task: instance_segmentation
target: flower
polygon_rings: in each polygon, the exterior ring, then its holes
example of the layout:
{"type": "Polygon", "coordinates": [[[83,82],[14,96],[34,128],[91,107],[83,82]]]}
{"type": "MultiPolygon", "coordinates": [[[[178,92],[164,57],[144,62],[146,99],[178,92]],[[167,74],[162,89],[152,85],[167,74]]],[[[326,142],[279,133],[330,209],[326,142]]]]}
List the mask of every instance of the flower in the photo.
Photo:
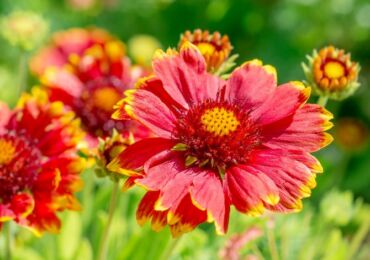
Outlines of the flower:
{"type": "Polygon", "coordinates": [[[114,37],[104,30],[97,28],[90,28],[86,29],[80,28],[72,28],[67,30],[54,33],[48,45],[37,52],[35,56],[33,56],[30,62],[30,69],[33,74],[40,76],[45,72],[46,68],[51,66],[62,67],[67,63],[71,54],[80,55],[85,52],[85,50],[96,44],[101,45],[114,39],[114,37]]]}
{"type": "Polygon", "coordinates": [[[310,154],[329,144],[332,140],[331,136],[324,131],[332,126],[330,113],[319,105],[305,104],[310,94],[310,89],[298,82],[292,82],[276,87],[276,73],[274,68],[257,60],[245,63],[233,71],[229,79],[225,81],[207,72],[205,60],[197,48],[190,43],[184,43],[179,53],[170,49],[165,53],[159,49],[153,60],[154,76],[141,80],[136,89],[126,91],[126,96],[118,105],[113,117],[120,119],[131,118],[143,124],[153,131],[156,137],[143,139],[130,146],[108,165],[110,169],[130,176],[126,183],[128,185],[138,184],[148,190],[137,209],[137,219],[140,224],[151,219],[152,229],[159,230],[168,224],[174,237],[191,230],[204,221],[214,222],[218,233],[226,233],[228,225],[230,206],[234,205],[238,211],[254,216],[262,214],[265,209],[280,212],[290,212],[300,210],[302,206],[301,199],[310,195],[311,189],[315,187],[315,175],[323,170],[317,159],[310,154]]]}
{"type": "Polygon", "coordinates": [[[247,229],[247,230],[242,233],[238,234],[234,234],[229,238],[225,244],[225,246],[219,251],[219,255],[220,259],[231,260],[235,260],[242,259],[240,255],[240,251],[244,248],[246,244],[250,243],[255,240],[262,236],[263,236],[263,231],[259,228],[254,226],[247,229]]]}
{"type": "MultiPolygon", "coordinates": [[[[198,47],[206,62],[207,66],[207,70],[210,72],[216,72],[228,59],[232,49],[233,48],[231,44],[227,35],[220,36],[222,35],[218,32],[211,34],[207,30],[203,31],[199,29],[195,29],[193,33],[187,31],[183,34],[181,36],[179,44],[179,50],[185,44],[190,41],[193,44],[198,47]]],[[[231,62],[236,58],[235,56],[231,62]]]]}
{"type": "Polygon", "coordinates": [[[366,124],[362,121],[358,119],[354,118],[342,118],[337,121],[334,135],[337,143],[345,150],[354,152],[356,151],[360,151],[366,147],[368,143],[369,137],[369,130],[366,124]]]}
{"type": "Polygon", "coordinates": [[[85,50],[81,55],[73,54],[69,56],[69,63],[64,66],[64,68],[49,67],[41,79],[41,81],[48,91],[51,100],[57,100],[61,101],[74,111],[77,116],[81,119],[84,129],[90,134],[91,144],[97,141],[97,137],[102,137],[109,136],[114,128],[120,131],[126,131],[126,135],[135,130],[135,125],[129,122],[123,122],[111,120],[111,115],[114,111],[113,106],[123,97],[123,91],[134,85],[131,73],[130,61],[125,55],[125,50],[124,45],[120,41],[112,40],[102,44],[95,44],[85,50]]]}
{"type": "Polygon", "coordinates": [[[48,24],[42,17],[37,14],[33,12],[27,11],[15,11],[0,20],[0,27],[2,35],[13,45],[19,47],[24,50],[31,50],[35,48],[43,40],[46,35],[48,31],[48,24]]]}
{"type": "Polygon", "coordinates": [[[5,104],[0,104],[1,117],[0,122],[0,224],[7,221],[16,221],[19,225],[27,227],[39,235],[46,231],[55,233],[60,229],[61,223],[56,213],[65,210],[77,210],[81,207],[73,194],[83,186],[78,174],[83,170],[83,161],[76,156],[76,146],[82,135],[78,127],[78,120],[74,119],[73,114],[65,111],[61,102],[48,103],[46,93],[34,88],[32,96],[25,94],[20,100],[17,108],[11,112],[5,104]]]}
{"type": "Polygon", "coordinates": [[[313,86],[316,93],[321,96],[329,96],[331,99],[340,100],[344,99],[351,95],[357,90],[360,85],[358,81],[358,76],[360,69],[360,67],[358,63],[351,61],[350,54],[346,53],[343,49],[338,49],[332,46],[324,47],[318,52],[314,49],[313,56],[307,56],[309,61],[308,64],[302,63],[303,69],[309,82],[313,86]]]}

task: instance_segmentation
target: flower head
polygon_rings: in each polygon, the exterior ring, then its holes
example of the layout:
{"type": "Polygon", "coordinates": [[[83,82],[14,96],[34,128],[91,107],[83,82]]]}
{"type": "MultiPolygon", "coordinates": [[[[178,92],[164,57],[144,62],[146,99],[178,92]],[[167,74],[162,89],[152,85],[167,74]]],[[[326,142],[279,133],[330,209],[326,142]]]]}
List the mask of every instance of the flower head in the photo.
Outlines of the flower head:
{"type": "Polygon", "coordinates": [[[28,11],[16,11],[6,16],[0,20],[0,26],[2,35],[12,44],[25,50],[31,50],[35,48],[43,40],[46,35],[48,31],[48,24],[42,17],[35,13],[28,11]]]}
{"type": "Polygon", "coordinates": [[[135,128],[132,123],[115,121],[111,119],[111,115],[114,110],[113,107],[123,96],[123,91],[129,88],[133,85],[133,79],[131,72],[130,62],[125,55],[125,49],[123,43],[113,40],[100,44],[96,44],[87,49],[80,55],[74,54],[70,55],[68,64],[61,68],[51,67],[47,69],[41,80],[43,84],[47,89],[51,99],[61,101],[74,111],[81,120],[84,128],[90,135],[94,141],[97,137],[109,136],[114,128],[120,131],[128,130],[127,132],[135,128]]]}
{"type": "Polygon", "coordinates": [[[98,28],[91,28],[87,29],[79,28],[74,28],[54,33],[48,45],[40,50],[30,61],[30,69],[34,74],[39,76],[43,74],[47,68],[51,66],[62,67],[69,62],[68,61],[71,54],[80,55],[84,53],[86,49],[87,49],[94,45],[101,45],[115,38],[107,32],[98,28]]]}
{"type": "Polygon", "coordinates": [[[367,125],[362,121],[358,119],[354,118],[340,118],[336,124],[335,133],[335,138],[337,143],[345,150],[354,152],[363,150],[368,145],[369,135],[369,130],[367,125]]]}
{"type": "Polygon", "coordinates": [[[346,98],[354,93],[360,85],[358,81],[358,76],[360,69],[360,67],[358,63],[351,61],[350,54],[346,53],[343,49],[338,49],[332,46],[329,46],[322,49],[318,52],[314,49],[313,55],[308,57],[309,63],[307,64],[302,63],[304,71],[309,82],[314,88],[317,94],[323,96],[328,96],[333,99],[340,100],[346,98]]]}
{"type": "Polygon", "coordinates": [[[83,161],[76,156],[76,145],[82,136],[78,127],[78,123],[70,112],[65,112],[61,102],[48,103],[46,93],[34,88],[32,96],[24,95],[14,111],[10,111],[5,104],[0,104],[1,117],[0,122],[0,223],[12,220],[23,226],[28,227],[38,235],[45,231],[52,232],[57,232],[61,225],[56,213],[67,209],[72,210],[79,210],[79,204],[74,196],[75,192],[79,190],[82,184],[79,175],[83,167],[83,161]]]}
{"type": "Polygon", "coordinates": [[[174,236],[190,231],[202,222],[215,222],[217,233],[226,233],[228,225],[230,208],[233,204],[238,211],[254,216],[262,214],[265,209],[281,212],[299,211],[302,207],[301,199],[310,195],[311,190],[315,185],[315,175],[323,170],[320,164],[310,153],[316,151],[330,143],[333,138],[324,131],[333,125],[329,121],[332,117],[328,111],[318,105],[305,104],[310,94],[310,89],[298,82],[290,82],[277,87],[275,69],[269,65],[263,66],[261,62],[256,60],[246,63],[233,71],[229,79],[225,81],[207,72],[205,59],[194,45],[185,42],[179,53],[172,50],[166,52],[158,51],[153,62],[154,76],[141,80],[137,89],[126,91],[126,97],[119,105],[114,117],[124,119],[130,117],[150,128],[157,137],[144,139],[130,146],[111,162],[108,168],[130,176],[127,182],[141,185],[148,191],[138,207],[137,218],[140,224],[150,219],[153,229],[159,230],[168,224],[174,236]]]}
{"type": "Polygon", "coordinates": [[[197,46],[199,50],[204,58],[206,62],[208,71],[213,72],[217,71],[228,59],[232,49],[233,48],[231,44],[227,35],[222,36],[219,32],[215,32],[211,35],[208,30],[203,31],[199,29],[195,29],[193,33],[187,30],[183,35],[182,33],[179,44],[179,49],[188,42],[190,42],[196,46],[197,46]]]}

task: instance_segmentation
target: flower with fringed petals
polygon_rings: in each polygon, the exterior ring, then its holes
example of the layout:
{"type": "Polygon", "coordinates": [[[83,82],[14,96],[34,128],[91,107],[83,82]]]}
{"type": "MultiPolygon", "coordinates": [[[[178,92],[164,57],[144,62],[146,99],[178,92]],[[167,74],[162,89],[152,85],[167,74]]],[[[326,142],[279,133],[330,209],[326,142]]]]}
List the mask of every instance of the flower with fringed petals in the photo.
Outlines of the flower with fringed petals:
{"type": "Polygon", "coordinates": [[[352,61],[350,54],[345,52],[345,50],[336,48],[333,46],[329,46],[323,48],[318,51],[314,50],[312,56],[307,56],[308,64],[302,63],[303,69],[309,84],[312,85],[316,94],[322,97],[327,97],[336,100],[342,100],[354,94],[356,90],[361,86],[358,80],[360,69],[359,63],[352,61]]]}
{"type": "Polygon", "coordinates": [[[30,70],[34,75],[41,76],[49,66],[62,67],[68,63],[69,55],[82,55],[85,50],[97,44],[101,45],[107,42],[116,39],[106,31],[99,28],[92,27],[90,28],[72,28],[54,33],[49,41],[48,45],[38,51],[32,58],[30,62],[30,70]]]}
{"type": "Polygon", "coordinates": [[[75,119],[73,113],[66,111],[61,102],[49,102],[46,93],[38,89],[33,89],[33,95],[24,94],[19,101],[17,107],[12,111],[4,104],[0,104],[0,224],[9,221],[14,221],[20,225],[28,228],[38,235],[46,231],[56,233],[61,228],[61,222],[56,213],[67,210],[79,210],[80,206],[74,194],[82,187],[82,182],[79,176],[84,167],[84,161],[76,156],[77,145],[83,135],[79,127],[79,121],[75,119]]]}
{"type": "Polygon", "coordinates": [[[111,114],[114,112],[113,105],[123,97],[123,92],[134,85],[130,61],[125,54],[125,47],[123,43],[113,39],[102,44],[96,44],[87,49],[80,55],[74,54],[70,55],[68,63],[63,68],[49,67],[41,78],[42,85],[46,88],[51,100],[56,101],[61,101],[75,113],[81,120],[83,129],[89,134],[88,139],[90,146],[97,147],[97,137],[103,137],[110,136],[114,128],[123,133],[126,138],[131,132],[137,137],[149,133],[146,128],[136,128],[136,123],[117,121],[111,119],[111,114]]]}
{"type": "Polygon", "coordinates": [[[204,58],[206,63],[207,71],[219,75],[223,74],[235,65],[234,61],[239,56],[237,55],[230,56],[231,52],[233,48],[227,35],[222,35],[218,32],[211,33],[207,30],[196,29],[193,32],[189,31],[185,31],[180,37],[180,41],[177,48],[181,49],[182,45],[190,42],[197,47],[204,58]]]}
{"type": "Polygon", "coordinates": [[[224,234],[228,227],[230,208],[231,204],[240,212],[253,216],[261,215],[266,210],[278,212],[295,212],[302,208],[302,199],[309,196],[315,185],[316,174],[323,171],[319,161],[310,154],[331,143],[332,137],[324,131],[332,127],[331,114],[320,105],[305,104],[310,95],[310,89],[299,82],[290,82],[277,87],[277,76],[274,68],[257,60],[247,62],[234,70],[226,81],[207,72],[205,60],[197,47],[188,42],[183,44],[179,52],[170,49],[166,52],[159,50],[153,58],[154,75],[140,80],[136,89],[126,91],[126,97],[118,103],[113,117],[117,119],[134,119],[152,130],[156,137],[143,139],[130,146],[108,165],[110,169],[129,176],[124,187],[129,187],[136,184],[145,188],[147,192],[141,201],[137,211],[137,219],[140,225],[150,220],[153,230],[160,230],[168,224],[174,238],[190,231],[200,224],[207,221],[215,223],[217,233],[224,234]]]}

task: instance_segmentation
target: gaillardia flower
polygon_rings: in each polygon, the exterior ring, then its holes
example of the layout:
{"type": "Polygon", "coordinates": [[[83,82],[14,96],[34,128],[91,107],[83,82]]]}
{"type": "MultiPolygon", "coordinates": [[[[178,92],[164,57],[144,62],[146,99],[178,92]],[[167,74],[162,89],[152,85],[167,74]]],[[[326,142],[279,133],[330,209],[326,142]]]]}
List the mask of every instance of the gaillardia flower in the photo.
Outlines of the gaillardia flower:
{"type": "Polygon", "coordinates": [[[110,163],[109,168],[130,176],[128,184],[136,183],[148,190],[138,207],[137,218],[140,224],[150,219],[154,230],[159,230],[168,224],[174,237],[190,231],[202,222],[214,221],[218,233],[226,233],[228,225],[230,206],[234,205],[238,211],[255,216],[263,213],[265,209],[281,212],[299,211],[302,207],[301,199],[310,195],[310,190],[315,187],[315,175],[323,170],[320,164],[310,153],[318,150],[331,142],[331,136],[323,131],[332,127],[330,113],[318,105],[305,104],[310,94],[310,89],[298,82],[290,82],[277,87],[275,69],[256,60],[244,64],[233,71],[229,79],[225,81],[207,72],[205,59],[194,45],[185,42],[179,53],[172,50],[156,52],[153,62],[154,76],[142,80],[136,89],[126,91],[126,97],[117,105],[118,109],[113,116],[119,119],[133,118],[152,130],[157,137],[143,139],[130,146],[110,163]]]}
{"type": "MultiPolygon", "coordinates": [[[[186,42],[190,42],[198,47],[206,62],[207,66],[207,70],[210,72],[216,72],[228,59],[232,49],[233,48],[231,44],[227,35],[220,36],[222,35],[218,32],[211,34],[207,30],[203,31],[199,29],[195,29],[193,33],[188,31],[181,35],[179,45],[179,50],[186,42]]],[[[236,57],[232,58],[235,59],[236,57]]]]}
{"type": "Polygon", "coordinates": [[[46,94],[35,88],[33,96],[23,95],[15,111],[10,111],[5,104],[0,104],[0,224],[7,221],[16,221],[19,225],[27,227],[39,235],[44,231],[57,232],[61,225],[57,212],[65,210],[78,210],[80,206],[73,194],[80,189],[82,185],[79,175],[83,167],[83,161],[76,156],[76,146],[82,134],[78,128],[78,123],[70,112],[66,113],[61,102],[49,103],[46,94]]]}
{"type": "Polygon", "coordinates": [[[7,16],[0,19],[0,32],[11,44],[20,48],[27,51],[31,50],[37,47],[44,39],[48,31],[49,26],[47,22],[39,14],[28,11],[16,11],[11,13],[7,16]]]}
{"type": "Polygon", "coordinates": [[[69,63],[62,68],[58,68],[52,67],[47,69],[41,80],[44,86],[46,86],[51,100],[57,100],[61,101],[73,110],[77,116],[81,119],[84,129],[93,137],[92,140],[96,140],[96,137],[100,137],[109,136],[113,128],[120,131],[129,130],[134,126],[130,122],[114,121],[111,117],[115,103],[123,97],[123,92],[134,85],[131,73],[131,68],[129,59],[125,55],[124,43],[114,40],[101,44],[97,44],[90,47],[81,55],[74,54],[70,56],[69,63]]]}
{"type": "Polygon", "coordinates": [[[52,66],[59,67],[63,67],[69,60],[70,55],[82,55],[86,49],[91,47],[96,44],[101,45],[115,38],[107,32],[98,28],[91,28],[87,29],[79,28],[74,28],[54,33],[48,45],[40,50],[30,61],[30,68],[33,73],[38,76],[42,75],[48,67],[52,66]]]}
{"type": "Polygon", "coordinates": [[[332,99],[339,100],[345,99],[356,91],[360,85],[358,81],[358,76],[360,69],[360,67],[358,63],[351,61],[350,54],[345,53],[343,49],[338,49],[332,46],[329,46],[322,49],[318,52],[315,49],[312,56],[307,56],[308,60],[308,64],[302,63],[303,69],[310,84],[313,86],[316,93],[321,96],[326,96],[332,99]]]}

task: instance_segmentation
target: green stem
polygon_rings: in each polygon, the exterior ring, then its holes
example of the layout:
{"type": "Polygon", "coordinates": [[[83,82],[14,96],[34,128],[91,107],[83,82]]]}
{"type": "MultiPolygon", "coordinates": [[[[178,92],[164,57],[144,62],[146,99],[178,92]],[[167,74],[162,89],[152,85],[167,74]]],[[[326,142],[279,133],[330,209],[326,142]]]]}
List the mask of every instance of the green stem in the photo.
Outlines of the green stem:
{"type": "Polygon", "coordinates": [[[182,237],[179,237],[175,239],[172,239],[169,246],[162,256],[161,259],[166,260],[168,260],[174,252],[175,249],[179,242],[181,238],[182,237]]]}
{"type": "Polygon", "coordinates": [[[18,91],[18,97],[26,90],[27,74],[27,62],[28,58],[27,57],[27,53],[23,51],[21,51],[20,55],[18,71],[19,80],[18,91]]]}
{"type": "Polygon", "coordinates": [[[11,260],[12,258],[12,238],[11,227],[11,223],[9,222],[10,223],[6,223],[4,228],[5,230],[5,242],[6,246],[5,253],[5,259],[7,260],[11,260]]]}
{"type": "Polygon", "coordinates": [[[365,220],[356,233],[350,245],[349,250],[349,258],[347,259],[354,259],[360,248],[363,241],[367,235],[369,231],[370,225],[370,221],[366,220],[365,220]]]}
{"type": "Polygon", "coordinates": [[[267,226],[267,233],[268,245],[272,260],[279,260],[279,256],[278,252],[275,238],[274,233],[274,231],[272,227],[267,226]]]}
{"type": "Polygon", "coordinates": [[[321,106],[325,107],[328,101],[328,96],[320,96],[317,102],[317,104],[321,105],[321,106]]]}
{"type": "Polygon", "coordinates": [[[112,221],[117,202],[119,186],[119,181],[115,181],[114,184],[111,196],[110,205],[109,203],[108,219],[102,236],[100,241],[98,253],[98,260],[105,260],[106,258],[106,254],[109,237],[109,234],[112,221]]]}

